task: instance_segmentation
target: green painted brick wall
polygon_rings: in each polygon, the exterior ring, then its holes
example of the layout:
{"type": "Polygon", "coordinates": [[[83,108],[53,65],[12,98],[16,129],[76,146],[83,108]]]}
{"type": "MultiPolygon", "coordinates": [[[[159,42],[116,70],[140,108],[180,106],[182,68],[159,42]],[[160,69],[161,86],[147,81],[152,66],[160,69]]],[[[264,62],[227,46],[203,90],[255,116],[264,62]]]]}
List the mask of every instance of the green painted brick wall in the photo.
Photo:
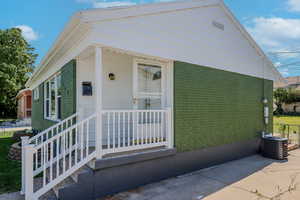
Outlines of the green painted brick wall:
{"type": "Polygon", "coordinates": [[[62,71],[61,69],[62,97],[62,119],[66,118],[76,112],[76,60],[71,60],[70,62],[63,66],[62,71]]]}
{"type": "MultiPolygon", "coordinates": [[[[62,119],[66,118],[76,112],[76,60],[72,60],[63,66],[61,70],[62,96],[62,119]]],[[[43,87],[44,83],[43,83],[39,85],[39,99],[37,100],[32,100],[32,128],[36,130],[41,131],[55,124],[56,122],[50,120],[44,119],[44,104],[43,106],[44,98],[44,92],[43,87]]]]}
{"type": "Polygon", "coordinates": [[[43,83],[38,86],[39,88],[39,99],[34,101],[32,97],[32,114],[31,118],[32,122],[32,127],[34,130],[41,131],[55,124],[55,122],[45,119],[44,118],[43,110],[44,110],[43,104],[44,100],[44,92],[43,88],[44,84],[43,83]]]}
{"type": "MultiPolygon", "coordinates": [[[[194,150],[242,141],[256,138],[260,136],[259,132],[264,129],[262,100],[265,93],[269,101],[270,115],[270,119],[272,119],[272,106],[273,82],[253,77],[196,65],[176,61],[174,64],[174,112],[175,146],[179,152],[194,150]]],[[[267,127],[268,131],[273,131],[272,121],[267,127]]]]}

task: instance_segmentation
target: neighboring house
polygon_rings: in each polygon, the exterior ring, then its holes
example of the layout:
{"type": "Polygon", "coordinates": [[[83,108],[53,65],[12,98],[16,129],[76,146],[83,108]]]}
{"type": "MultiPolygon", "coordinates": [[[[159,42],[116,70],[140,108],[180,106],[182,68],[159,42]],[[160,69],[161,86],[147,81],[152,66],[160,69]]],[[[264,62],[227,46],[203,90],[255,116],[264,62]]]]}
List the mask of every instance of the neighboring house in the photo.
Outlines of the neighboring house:
{"type": "Polygon", "coordinates": [[[40,95],[33,102],[32,127],[41,133],[28,140],[24,139],[23,184],[22,190],[26,195],[26,199],[34,199],[54,188],[60,199],[92,199],[195,170],[256,153],[258,149],[262,130],[272,132],[272,107],[273,81],[279,79],[280,75],[257,45],[224,4],[218,0],[191,0],[126,7],[88,10],[79,12],[73,16],[26,85],[40,95]],[[42,184],[41,188],[33,190],[33,177],[43,172],[42,184]],[[65,179],[71,184],[62,188],[59,183],[65,179]],[[269,111],[264,118],[264,99],[269,111]],[[85,170],[78,170],[86,165],[85,170]]]}
{"type": "MultiPolygon", "coordinates": [[[[284,78],[284,81],[280,81],[274,82],[274,89],[280,88],[284,88],[288,90],[291,90],[298,93],[299,91],[300,93],[300,76],[294,76],[292,77],[288,77],[284,78]]],[[[300,112],[300,102],[294,102],[296,103],[287,104],[283,104],[282,107],[285,113],[286,112],[300,112]]]]}
{"type": "Polygon", "coordinates": [[[17,118],[22,120],[31,118],[32,100],[32,94],[30,89],[24,89],[19,91],[16,97],[17,101],[17,118]]]}

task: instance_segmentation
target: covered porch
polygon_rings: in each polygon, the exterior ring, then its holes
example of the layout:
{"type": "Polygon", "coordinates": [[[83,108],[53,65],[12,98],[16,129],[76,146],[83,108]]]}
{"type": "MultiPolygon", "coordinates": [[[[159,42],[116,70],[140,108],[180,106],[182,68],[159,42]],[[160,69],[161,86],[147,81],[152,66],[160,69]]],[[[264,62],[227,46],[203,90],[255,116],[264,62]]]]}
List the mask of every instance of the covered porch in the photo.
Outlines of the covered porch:
{"type": "MultiPolygon", "coordinates": [[[[37,199],[62,181],[93,160],[101,160],[105,158],[145,152],[154,149],[168,149],[173,148],[173,139],[174,135],[173,128],[173,62],[171,61],[106,47],[95,45],[87,48],[76,57],[76,113],[62,120],[31,138],[26,137],[22,138],[22,193],[26,194],[26,200],[37,199]],[[42,173],[41,187],[34,188],[34,178],[42,173]]],[[[58,96],[57,84],[53,84],[52,90],[54,99],[58,96]]],[[[59,110],[58,104],[51,104],[56,106],[54,110],[59,110]]],[[[54,83],[59,79],[54,77],[54,83]]]]}
{"type": "Polygon", "coordinates": [[[76,70],[77,90],[77,107],[78,121],[87,121],[81,125],[83,129],[89,129],[90,133],[86,139],[90,147],[95,147],[97,158],[101,158],[105,155],[110,154],[133,151],[159,147],[164,148],[173,148],[173,131],[172,116],[173,94],[173,62],[169,60],[142,55],[118,49],[95,45],[86,49],[76,58],[77,64],[76,70]]]}

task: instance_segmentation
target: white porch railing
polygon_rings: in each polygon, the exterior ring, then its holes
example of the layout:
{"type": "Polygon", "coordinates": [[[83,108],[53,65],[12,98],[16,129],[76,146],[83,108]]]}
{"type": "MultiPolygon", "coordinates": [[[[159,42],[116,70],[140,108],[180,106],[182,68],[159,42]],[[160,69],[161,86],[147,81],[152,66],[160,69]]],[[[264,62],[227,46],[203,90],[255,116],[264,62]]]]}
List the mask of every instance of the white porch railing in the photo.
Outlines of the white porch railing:
{"type": "Polygon", "coordinates": [[[37,200],[38,198],[94,158],[100,158],[106,154],[130,151],[158,147],[173,147],[171,125],[172,121],[171,116],[171,108],[164,110],[103,110],[99,113],[96,113],[81,121],[77,121],[77,114],[75,114],[35,136],[31,138],[25,137],[22,138],[22,191],[25,195],[25,200],[37,200]],[[36,189],[34,186],[34,177],[42,175],[42,185],[36,189]],[[94,140],[100,138],[99,142],[94,140]]]}
{"type": "Polygon", "coordinates": [[[42,195],[53,188],[57,184],[69,176],[96,156],[95,153],[95,148],[90,146],[90,139],[94,134],[97,115],[95,114],[86,119],[76,123],[58,133],[50,135],[48,136],[48,132],[62,125],[65,121],[59,123],[47,131],[47,136],[40,136],[46,133],[44,133],[30,139],[27,137],[22,137],[22,190],[25,195],[25,200],[37,200],[42,195]],[[36,189],[34,186],[34,177],[40,174],[42,177],[42,185],[36,189]],[[29,143],[34,141],[34,144],[29,143]]]}
{"type": "Polygon", "coordinates": [[[170,109],[166,110],[103,110],[102,113],[102,151],[103,155],[105,154],[121,152],[141,149],[157,147],[162,146],[171,146],[172,144],[171,137],[172,139],[171,130],[171,110],[170,109]]]}
{"type": "Polygon", "coordinates": [[[56,124],[50,127],[34,136],[30,138],[28,142],[31,144],[38,144],[50,138],[68,128],[76,123],[78,117],[78,113],[76,113],[72,115],[63,120],[56,124]]]}

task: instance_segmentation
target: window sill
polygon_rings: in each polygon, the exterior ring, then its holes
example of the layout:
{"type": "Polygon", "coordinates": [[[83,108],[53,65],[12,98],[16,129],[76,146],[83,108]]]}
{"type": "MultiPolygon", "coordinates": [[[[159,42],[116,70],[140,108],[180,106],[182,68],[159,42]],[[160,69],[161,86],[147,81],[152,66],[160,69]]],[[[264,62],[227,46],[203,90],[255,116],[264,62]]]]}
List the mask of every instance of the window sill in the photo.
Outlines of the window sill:
{"type": "Polygon", "coordinates": [[[60,122],[62,120],[58,119],[54,119],[45,117],[44,119],[47,120],[55,122],[60,122]]]}

